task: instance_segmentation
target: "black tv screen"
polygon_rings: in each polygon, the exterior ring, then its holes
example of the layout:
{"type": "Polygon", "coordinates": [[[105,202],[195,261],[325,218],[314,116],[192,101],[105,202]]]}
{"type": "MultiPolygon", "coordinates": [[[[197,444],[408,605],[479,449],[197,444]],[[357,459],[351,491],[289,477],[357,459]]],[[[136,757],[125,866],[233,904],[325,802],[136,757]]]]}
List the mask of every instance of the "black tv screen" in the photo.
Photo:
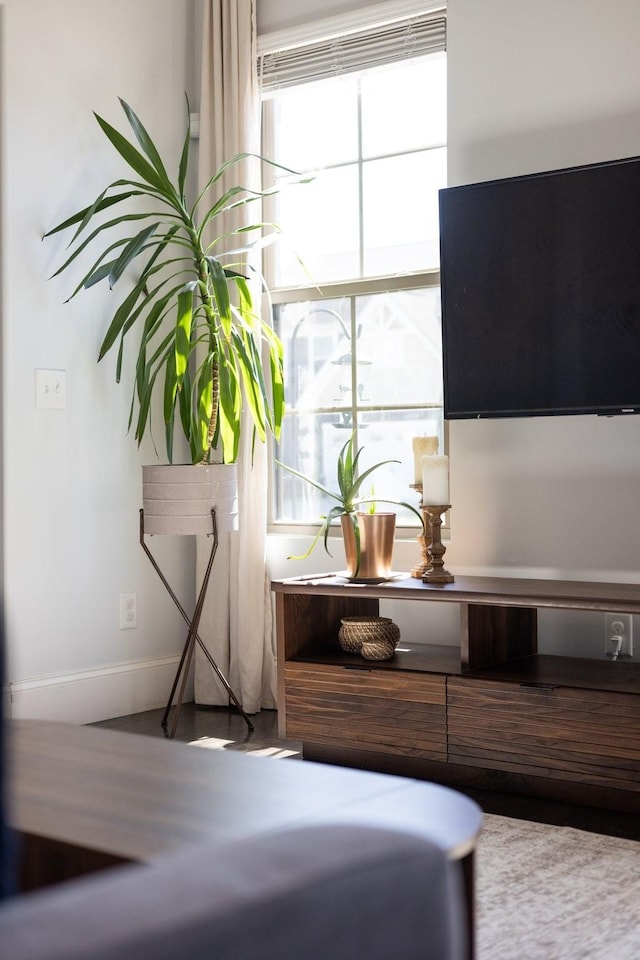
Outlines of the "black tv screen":
{"type": "Polygon", "coordinates": [[[447,419],[594,413],[608,415],[640,412],[640,158],[635,158],[449,188],[440,191],[441,262],[444,383],[444,414],[447,419]]]}

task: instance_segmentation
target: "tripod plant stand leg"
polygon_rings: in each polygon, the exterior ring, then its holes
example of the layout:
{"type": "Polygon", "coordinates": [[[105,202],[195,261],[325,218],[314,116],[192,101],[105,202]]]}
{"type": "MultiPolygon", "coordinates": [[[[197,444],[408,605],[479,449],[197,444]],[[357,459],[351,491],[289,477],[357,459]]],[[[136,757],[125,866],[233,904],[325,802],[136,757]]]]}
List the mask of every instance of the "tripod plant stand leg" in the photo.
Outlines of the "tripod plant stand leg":
{"type": "Polygon", "coordinates": [[[218,544],[218,540],[215,510],[211,511],[212,520],[213,540],[211,552],[192,618],[188,616],[146,544],[144,540],[144,511],[140,509],[140,543],[155,570],[189,628],[178,667],[161,723],[166,735],[171,738],[175,735],[185,688],[196,642],[198,643],[213,669],[225,688],[229,696],[245,721],[250,732],[254,730],[254,726],[231,687],[227,679],[216,663],[211,654],[198,634],[198,630],[213,564],[218,544]],[[180,686],[170,733],[167,733],[168,719],[179,681],[180,686]]]}

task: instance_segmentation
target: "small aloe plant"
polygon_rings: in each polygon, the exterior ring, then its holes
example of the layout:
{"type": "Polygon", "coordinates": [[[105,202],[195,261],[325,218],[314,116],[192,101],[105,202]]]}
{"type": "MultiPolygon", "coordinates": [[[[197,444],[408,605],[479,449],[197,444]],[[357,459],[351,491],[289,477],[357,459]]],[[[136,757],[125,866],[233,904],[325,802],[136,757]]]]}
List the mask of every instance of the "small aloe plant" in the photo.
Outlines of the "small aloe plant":
{"type": "Polygon", "coordinates": [[[359,473],[358,466],[363,447],[354,452],[355,440],[355,432],[350,437],[341,449],[337,460],[337,478],[338,492],[330,490],[310,477],[279,461],[279,465],[297,477],[309,483],[332,500],[336,501],[327,514],[321,517],[321,525],[308,550],[303,554],[288,559],[305,559],[310,555],[322,537],[326,552],[331,556],[328,544],[328,537],[332,522],[342,516],[348,516],[353,526],[356,549],[356,564],[358,569],[360,564],[360,534],[357,516],[360,507],[366,506],[369,513],[375,513],[377,502],[403,507],[415,514],[424,529],[424,522],[421,514],[416,508],[407,502],[374,495],[364,496],[360,493],[364,484],[376,470],[387,464],[401,462],[392,459],[379,462],[359,473]]]}

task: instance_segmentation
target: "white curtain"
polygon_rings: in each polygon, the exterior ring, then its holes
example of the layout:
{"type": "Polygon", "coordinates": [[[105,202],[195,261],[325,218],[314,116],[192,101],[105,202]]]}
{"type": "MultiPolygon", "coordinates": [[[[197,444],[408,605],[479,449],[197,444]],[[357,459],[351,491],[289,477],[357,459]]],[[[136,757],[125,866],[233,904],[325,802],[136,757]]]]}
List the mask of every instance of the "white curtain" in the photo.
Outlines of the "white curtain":
{"type": "MultiPolygon", "coordinates": [[[[244,429],[239,460],[239,532],[221,535],[199,631],[200,636],[248,714],[276,706],[275,652],[273,648],[270,589],[266,574],[266,526],[267,452],[259,442],[251,454],[251,422],[244,429]]],[[[198,167],[199,190],[223,162],[241,152],[259,153],[260,135],[255,0],[204,0],[202,73],[198,167]]],[[[202,705],[228,705],[228,695],[201,651],[196,647],[195,702],[202,705]]],[[[245,161],[233,166],[224,186],[242,185],[260,188],[258,162],[245,161]]],[[[197,539],[197,571],[200,584],[211,548],[210,538],[197,539]]],[[[257,222],[260,216],[258,204],[251,204],[248,212],[235,212],[247,222],[257,222]]],[[[229,218],[224,225],[225,233],[243,222],[229,218]]]]}

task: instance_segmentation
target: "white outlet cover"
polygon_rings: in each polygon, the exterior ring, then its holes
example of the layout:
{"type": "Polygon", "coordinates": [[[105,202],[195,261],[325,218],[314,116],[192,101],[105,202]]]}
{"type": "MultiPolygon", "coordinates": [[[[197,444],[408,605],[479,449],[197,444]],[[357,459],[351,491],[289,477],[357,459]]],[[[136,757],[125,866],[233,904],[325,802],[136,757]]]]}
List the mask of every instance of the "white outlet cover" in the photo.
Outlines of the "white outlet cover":
{"type": "Polygon", "coordinates": [[[120,594],[120,630],[133,629],[137,628],[137,593],[120,594]]]}

